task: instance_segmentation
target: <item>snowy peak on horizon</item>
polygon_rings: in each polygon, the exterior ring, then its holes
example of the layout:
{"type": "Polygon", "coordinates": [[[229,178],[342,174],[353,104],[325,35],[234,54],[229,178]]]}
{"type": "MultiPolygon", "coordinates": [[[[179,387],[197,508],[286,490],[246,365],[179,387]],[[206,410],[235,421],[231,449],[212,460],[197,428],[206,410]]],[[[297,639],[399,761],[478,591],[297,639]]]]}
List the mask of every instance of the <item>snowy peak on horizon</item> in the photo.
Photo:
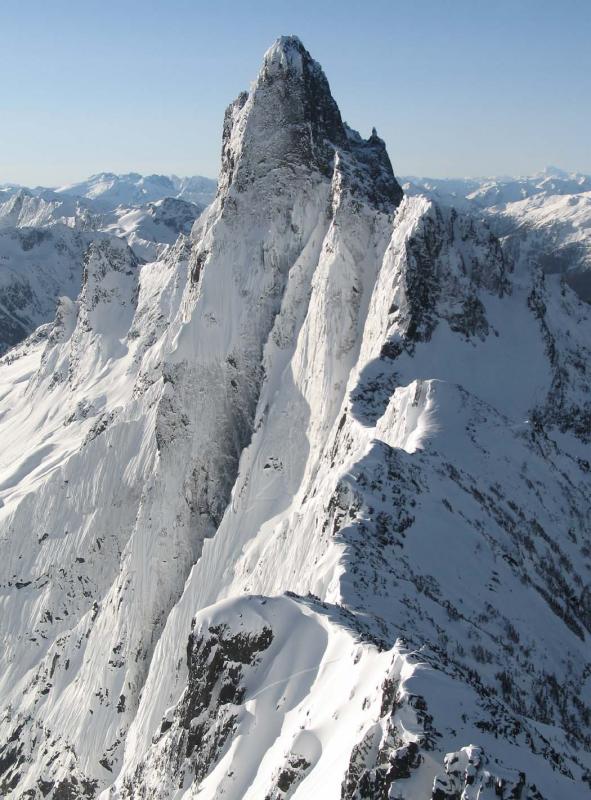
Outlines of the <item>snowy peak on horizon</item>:
{"type": "Polygon", "coordinates": [[[547,167],[539,172],[528,176],[455,177],[441,178],[410,176],[402,176],[401,180],[411,192],[422,191],[437,193],[440,198],[456,198],[459,202],[464,198],[474,201],[483,207],[488,207],[524,199],[535,194],[571,194],[591,191],[591,175],[579,172],[570,172],[554,167],[547,167]]]}
{"type": "Polygon", "coordinates": [[[541,170],[540,175],[547,177],[564,178],[568,178],[574,176],[581,176],[585,174],[577,171],[570,171],[557,167],[553,165],[548,165],[541,170]]]}
{"type": "Polygon", "coordinates": [[[182,199],[204,207],[209,204],[215,195],[217,184],[215,180],[201,176],[179,177],[175,175],[142,175],[134,172],[121,174],[102,172],[93,175],[81,181],[68,184],[56,188],[44,187],[27,187],[16,184],[0,184],[0,202],[17,194],[26,194],[48,201],[70,197],[94,201],[94,206],[97,210],[108,211],[113,210],[120,205],[131,207],[171,197],[182,199]]]}
{"type": "Polygon", "coordinates": [[[199,176],[180,178],[174,175],[143,175],[136,173],[118,174],[106,172],[94,175],[83,181],[62,186],[54,190],[57,195],[70,195],[93,200],[107,210],[113,210],[118,206],[130,207],[171,197],[188,200],[204,207],[210,203],[215,193],[217,184],[215,180],[199,176]]]}

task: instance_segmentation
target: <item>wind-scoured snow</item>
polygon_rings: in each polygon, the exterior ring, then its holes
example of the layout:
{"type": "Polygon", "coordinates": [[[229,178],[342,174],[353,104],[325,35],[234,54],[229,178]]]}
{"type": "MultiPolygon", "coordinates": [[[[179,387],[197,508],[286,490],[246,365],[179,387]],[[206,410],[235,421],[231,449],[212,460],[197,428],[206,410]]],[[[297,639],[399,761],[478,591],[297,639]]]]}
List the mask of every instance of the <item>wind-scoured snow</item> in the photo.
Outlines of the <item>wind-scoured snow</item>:
{"type": "MultiPolygon", "coordinates": [[[[225,112],[219,193],[192,228],[146,263],[114,230],[95,238],[85,251],[80,294],[59,301],[56,318],[8,351],[0,362],[0,599],[0,791],[8,798],[193,798],[267,800],[341,798],[578,800],[589,792],[591,587],[590,399],[591,312],[567,283],[498,235],[496,220],[412,190],[404,197],[377,132],[365,139],[344,124],[321,69],[296,37],[282,37],[267,51],[257,80],[225,112]]],[[[108,195],[109,176],[86,190],[108,195]]]]}

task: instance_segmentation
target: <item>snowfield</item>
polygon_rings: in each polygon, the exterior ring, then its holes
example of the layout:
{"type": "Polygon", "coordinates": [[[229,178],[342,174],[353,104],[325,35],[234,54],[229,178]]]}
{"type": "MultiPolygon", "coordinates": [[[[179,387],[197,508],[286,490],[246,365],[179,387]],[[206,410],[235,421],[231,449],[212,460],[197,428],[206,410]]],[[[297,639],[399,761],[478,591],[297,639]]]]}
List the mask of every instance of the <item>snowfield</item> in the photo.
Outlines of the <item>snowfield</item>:
{"type": "MultiPolygon", "coordinates": [[[[227,108],[223,126],[222,169],[215,198],[187,232],[188,209],[149,195],[155,182],[132,175],[125,190],[142,193],[142,209],[129,209],[88,234],[52,221],[42,275],[64,270],[53,258],[57,233],[73,250],[69,263],[80,265],[69,292],[34,290],[58,303],[54,320],[44,308],[0,359],[0,789],[5,798],[213,800],[487,800],[581,800],[591,789],[591,392],[591,311],[571,277],[587,266],[548,269],[540,260],[558,230],[555,250],[586,241],[586,193],[522,195],[474,186],[399,185],[377,131],[366,140],[343,122],[322,70],[296,37],[281,37],[265,55],[257,81],[227,108]],[[169,221],[179,229],[161,240],[153,230],[169,221]],[[151,237],[163,245],[151,253],[137,250],[151,237]]],[[[108,175],[58,193],[111,203],[124,190],[108,175]]],[[[6,236],[21,236],[14,212],[6,236]]],[[[27,281],[42,274],[24,260],[27,281]]]]}

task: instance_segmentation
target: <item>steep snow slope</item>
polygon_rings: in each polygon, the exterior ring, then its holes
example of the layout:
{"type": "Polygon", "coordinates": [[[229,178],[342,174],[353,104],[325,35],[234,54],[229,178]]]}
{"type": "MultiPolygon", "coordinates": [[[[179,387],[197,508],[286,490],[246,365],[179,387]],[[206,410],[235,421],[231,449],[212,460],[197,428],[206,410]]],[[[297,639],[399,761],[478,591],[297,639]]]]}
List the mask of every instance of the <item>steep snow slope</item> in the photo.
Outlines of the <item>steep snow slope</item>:
{"type": "Polygon", "coordinates": [[[7,797],[81,798],[407,798],[581,798],[589,789],[591,713],[588,705],[591,619],[589,310],[566,285],[522,259],[515,265],[483,222],[422,197],[403,197],[378,134],[364,140],[343,123],[321,69],[295,37],[283,37],[267,53],[257,80],[225,113],[219,194],[191,231],[154,263],[142,264],[119,239],[99,241],[89,249],[80,298],[63,302],[43,341],[34,336],[5,356],[0,367],[0,539],[1,713],[0,786],[7,797]]]}

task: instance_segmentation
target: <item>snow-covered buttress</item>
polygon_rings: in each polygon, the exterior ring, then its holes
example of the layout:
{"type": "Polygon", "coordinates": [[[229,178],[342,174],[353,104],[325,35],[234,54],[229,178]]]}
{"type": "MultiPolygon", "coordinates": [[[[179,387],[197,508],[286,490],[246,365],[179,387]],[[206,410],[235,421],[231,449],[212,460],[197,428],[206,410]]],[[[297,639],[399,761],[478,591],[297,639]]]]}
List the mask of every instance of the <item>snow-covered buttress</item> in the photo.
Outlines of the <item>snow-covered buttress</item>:
{"type": "Polygon", "coordinates": [[[590,364],[590,311],[565,283],[520,259],[514,263],[485,223],[421,196],[404,197],[375,129],[366,141],[343,122],[322,70],[295,37],[282,37],[268,50],[255,85],[228,107],[223,124],[222,171],[213,205],[158,260],[145,263],[119,238],[102,236],[87,250],[79,298],[60,300],[56,320],[7,353],[0,362],[0,629],[0,793],[11,798],[184,798],[248,800],[397,798],[442,800],[582,798],[589,790],[591,730],[590,364]]]}

